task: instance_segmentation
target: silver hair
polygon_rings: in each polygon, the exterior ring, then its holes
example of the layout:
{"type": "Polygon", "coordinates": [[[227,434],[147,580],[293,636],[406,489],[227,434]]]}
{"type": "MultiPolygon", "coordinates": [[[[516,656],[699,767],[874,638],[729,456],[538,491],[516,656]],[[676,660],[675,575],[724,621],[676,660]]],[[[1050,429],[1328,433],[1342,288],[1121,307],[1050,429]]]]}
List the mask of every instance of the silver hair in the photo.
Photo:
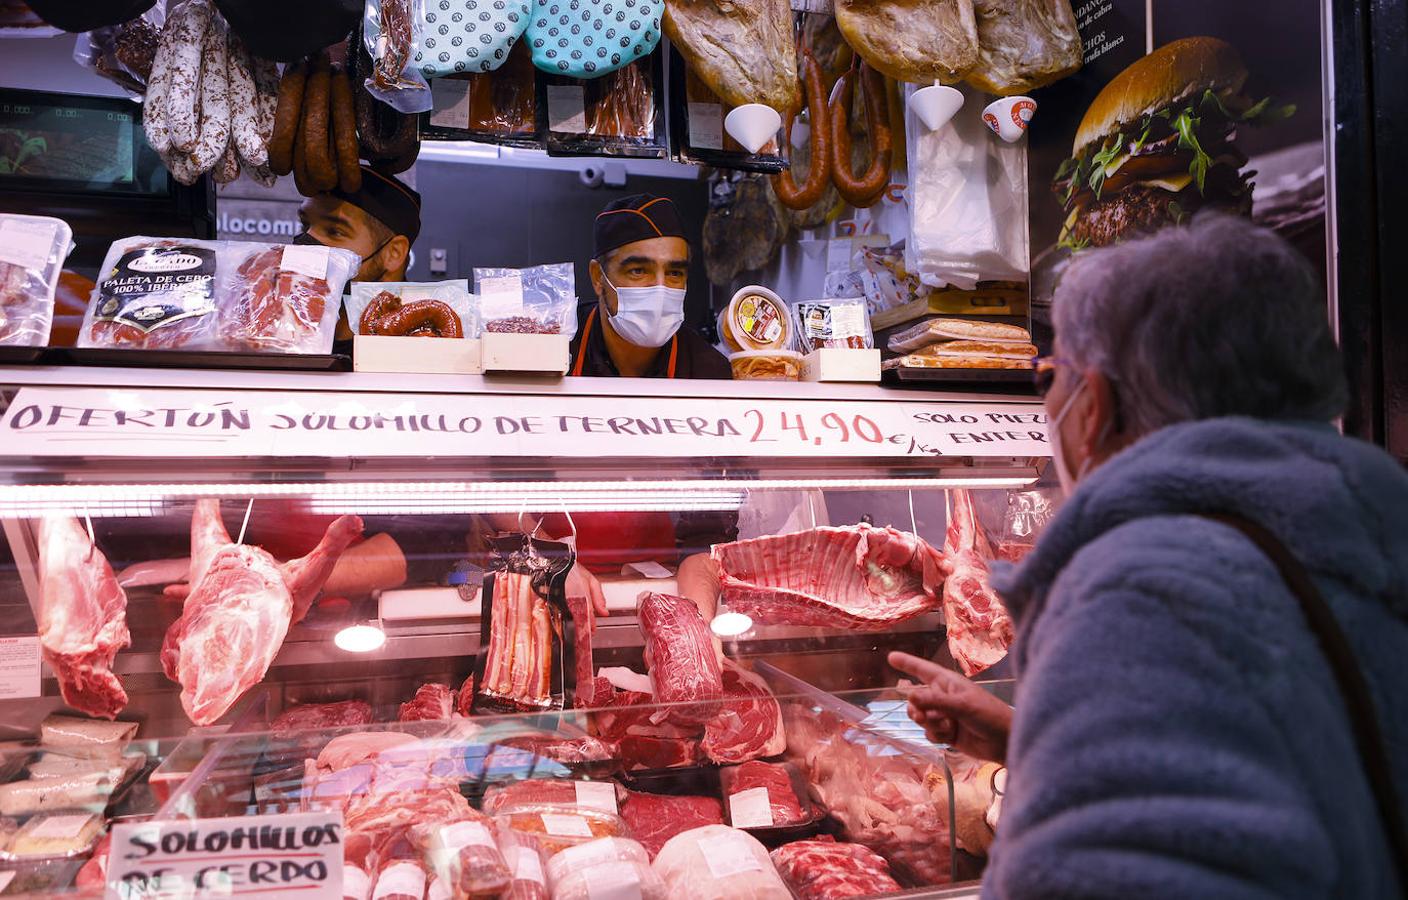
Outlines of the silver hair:
{"type": "Polygon", "coordinates": [[[1053,319],[1061,354],[1080,367],[1097,370],[1114,382],[1122,426],[1136,437],[1178,422],[1234,415],[1266,419],[1331,421],[1343,412],[1349,397],[1341,358],[1331,332],[1324,292],[1308,262],[1282,238],[1239,217],[1203,212],[1186,227],[1170,227],[1144,238],[1079,254],[1055,289],[1053,319]]]}

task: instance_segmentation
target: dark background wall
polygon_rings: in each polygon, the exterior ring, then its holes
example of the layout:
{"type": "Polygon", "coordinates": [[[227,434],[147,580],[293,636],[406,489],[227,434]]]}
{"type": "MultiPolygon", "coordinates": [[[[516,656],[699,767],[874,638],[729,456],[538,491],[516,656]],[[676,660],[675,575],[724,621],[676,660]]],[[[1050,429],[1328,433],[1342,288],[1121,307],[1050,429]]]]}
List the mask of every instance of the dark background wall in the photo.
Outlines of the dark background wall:
{"type": "Polygon", "coordinates": [[[690,323],[701,326],[708,318],[709,289],[698,250],[700,231],[707,208],[705,181],[630,174],[624,187],[587,187],[576,171],[424,161],[416,166],[417,188],[423,196],[423,227],[416,245],[416,259],[408,278],[429,281],[434,277],[471,278],[475,267],[522,267],[568,261],[575,263],[579,299],[593,297],[586,266],[592,255],[592,225],[597,212],[613,199],[643,191],[669,197],[678,204],[696,250],[687,305],[690,323]],[[449,273],[445,276],[430,276],[429,263],[433,249],[445,249],[449,273]]]}

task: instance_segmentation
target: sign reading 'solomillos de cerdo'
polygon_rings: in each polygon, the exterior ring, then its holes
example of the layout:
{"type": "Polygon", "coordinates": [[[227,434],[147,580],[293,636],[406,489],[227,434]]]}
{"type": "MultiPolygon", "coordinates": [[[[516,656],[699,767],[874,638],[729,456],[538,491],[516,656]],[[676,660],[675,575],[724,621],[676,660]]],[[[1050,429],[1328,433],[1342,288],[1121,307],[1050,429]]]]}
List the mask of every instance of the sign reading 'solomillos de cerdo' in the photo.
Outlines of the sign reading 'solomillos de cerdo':
{"type": "Polygon", "coordinates": [[[114,825],[106,881],[106,897],[121,900],[228,897],[305,897],[311,900],[342,899],[343,865],[342,819],[339,813],[296,814],[150,822],[114,825]]]}
{"type": "Polygon", "coordinates": [[[29,387],[19,391],[0,422],[0,454],[20,456],[145,457],[149,456],[248,457],[645,457],[1031,457],[1048,455],[1045,414],[1039,403],[858,402],[776,399],[342,393],[29,387]]]}

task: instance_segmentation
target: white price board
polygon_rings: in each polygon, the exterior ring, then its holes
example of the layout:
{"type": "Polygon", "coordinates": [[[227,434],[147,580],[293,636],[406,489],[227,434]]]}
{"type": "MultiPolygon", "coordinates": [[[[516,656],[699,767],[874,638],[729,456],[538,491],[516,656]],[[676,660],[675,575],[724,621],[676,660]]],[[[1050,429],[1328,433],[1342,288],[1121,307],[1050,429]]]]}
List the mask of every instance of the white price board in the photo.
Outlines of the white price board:
{"type": "Polygon", "coordinates": [[[342,898],[343,855],[341,814],[314,813],[150,822],[114,825],[105,897],[126,900],[257,896],[299,897],[314,900],[338,900],[342,898]]]}
{"type": "Polygon", "coordinates": [[[40,697],[40,643],[37,635],[0,637],[0,700],[40,697]]]}
{"type": "Polygon", "coordinates": [[[29,457],[347,457],[350,448],[361,458],[416,457],[652,458],[707,457],[826,458],[1049,457],[1044,410],[1039,403],[961,403],[917,400],[875,402],[726,398],[407,394],[25,387],[20,390],[0,421],[0,454],[29,457]]]}

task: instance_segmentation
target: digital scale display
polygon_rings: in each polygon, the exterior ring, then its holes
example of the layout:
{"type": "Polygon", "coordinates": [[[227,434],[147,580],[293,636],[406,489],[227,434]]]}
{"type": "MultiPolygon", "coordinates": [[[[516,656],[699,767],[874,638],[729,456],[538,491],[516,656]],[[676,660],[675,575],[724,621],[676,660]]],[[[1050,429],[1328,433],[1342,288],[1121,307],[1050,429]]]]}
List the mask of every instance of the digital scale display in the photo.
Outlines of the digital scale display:
{"type": "Polygon", "coordinates": [[[57,190],[92,190],[137,193],[165,192],[164,169],[147,147],[141,133],[139,105],[115,98],[81,97],[14,91],[0,92],[0,186],[45,188],[57,190]]]}

